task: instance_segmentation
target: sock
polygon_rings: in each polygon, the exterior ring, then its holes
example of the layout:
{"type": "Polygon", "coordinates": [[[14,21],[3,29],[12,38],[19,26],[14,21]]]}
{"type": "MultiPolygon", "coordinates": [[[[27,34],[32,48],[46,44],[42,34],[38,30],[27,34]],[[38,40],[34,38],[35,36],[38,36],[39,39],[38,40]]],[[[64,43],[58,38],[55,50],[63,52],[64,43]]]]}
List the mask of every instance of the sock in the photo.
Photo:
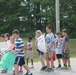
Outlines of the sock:
{"type": "Polygon", "coordinates": [[[69,64],[68,66],[70,66],[69,64]]]}
{"type": "Polygon", "coordinates": [[[61,67],[61,64],[59,64],[59,67],[61,67]]]}
{"type": "Polygon", "coordinates": [[[27,73],[30,74],[32,73],[27,73]]]}
{"type": "Polygon", "coordinates": [[[65,64],[64,65],[65,67],[65,64]]]}
{"type": "Polygon", "coordinates": [[[67,65],[64,66],[67,67],[67,65]]]}

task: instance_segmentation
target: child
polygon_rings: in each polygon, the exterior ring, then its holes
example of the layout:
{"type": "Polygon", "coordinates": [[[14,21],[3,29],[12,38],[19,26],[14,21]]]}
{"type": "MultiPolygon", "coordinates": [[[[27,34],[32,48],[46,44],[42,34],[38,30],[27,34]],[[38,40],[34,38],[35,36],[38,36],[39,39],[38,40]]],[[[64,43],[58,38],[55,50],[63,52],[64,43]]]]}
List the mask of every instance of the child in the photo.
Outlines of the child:
{"type": "Polygon", "coordinates": [[[1,42],[4,42],[5,40],[4,34],[3,33],[0,37],[1,42]]]}
{"type": "Polygon", "coordinates": [[[69,42],[68,32],[67,29],[63,29],[62,32],[63,37],[64,35],[63,39],[62,48],[63,52],[62,57],[63,57],[64,67],[62,68],[67,69],[71,69],[70,62],[70,51],[68,46],[69,42]]]}
{"type": "MultiPolygon", "coordinates": [[[[10,46],[10,37],[9,33],[5,33],[4,36],[5,39],[4,40],[7,44],[8,50],[10,46]]],[[[2,70],[1,73],[7,73],[7,70],[2,70]]]]}
{"type": "Polygon", "coordinates": [[[46,57],[47,61],[48,68],[45,70],[49,72],[55,71],[53,69],[53,58],[52,60],[53,55],[55,42],[54,41],[54,35],[51,31],[51,26],[49,25],[47,26],[46,27],[46,31],[48,34],[46,36],[46,41],[47,53],[46,57]],[[51,58],[51,64],[49,63],[48,58],[48,57],[51,58]],[[51,66],[50,67],[50,65],[51,65],[51,66]]]}
{"type": "Polygon", "coordinates": [[[27,50],[26,58],[27,62],[27,66],[28,64],[29,59],[31,59],[31,68],[34,68],[33,63],[33,48],[32,50],[33,45],[32,41],[32,37],[28,37],[27,50]]]}
{"type": "MultiPolygon", "coordinates": [[[[42,66],[41,71],[45,70],[47,67],[45,65],[45,61],[44,63],[43,56],[44,52],[42,52],[40,48],[41,48],[42,44],[40,47],[39,45],[39,41],[42,41],[41,36],[42,36],[42,32],[39,30],[37,30],[36,33],[36,43],[37,47],[38,55],[40,59],[41,64],[42,66]]],[[[45,47],[45,46],[44,45],[44,47],[45,47]]]]}
{"type": "MultiPolygon", "coordinates": [[[[1,42],[5,42],[4,34],[3,33],[0,37],[1,42]]],[[[1,59],[1,55],[2,55],[1,51],[1,47],[0,50],[0,61],[1,59]]]]}
{"type": "Polygon", "coordinates": [[[2,56],[1,62],[0,62],[0,68],[2,68],[3,70],[1,73],[6,73],[5,71],[7,71],[7,70],[12,70],[13,67],[14,59],[15,59],[15,57],[12,58],[12,57],[9,56],[15,56],[13,53],[11,53],[11,51],[13,50],[14,47],[14,41],[15,41],[14,37],[12,36],[10,37],[10,40],[11,42],[10,42],[10,46],[8,50],[6,50],[7,53],[6,53],[2,56]],[[11,62],[11,59],[12,59],[12,62],[11,62]],[[8,53],[8,52],[10,52],[8,53]],[[11,64],[12,63],[12,64],[11,64]]]}
{"type": "Polygon", "coordinates": [[[15,75],[18,75],[18,72],[19,66],[23,66],[27,71],[28,72],[24,75],[32,75],[32,74],[29,69],[27,65],[25,65],[25,63],[24,56],[25,58],[24,49],[24,45],[23,41],[20,37],[20,33],[19,30],[14,30],[13,33],[12,33],[15,38],[15,50],[11,51],[16,54],[16,57],[14,65],[15,69],[15,75]]]}
{"type": "Polygon", "coordinates": [[[8,48],[9,50],[10,44],[10,37],[9,33],[5,33],[4,38],[5,36],[5,41],[7,42],[8,48]]]}
{"type": "Polygon", "coordinates": [[[58,65],[57,69],[61,68],[61,64],[62,54],[62,42],[61,33],[59,32],[55,35],[57,35],[57,38],[55,40],[56,52],[56,56],[58,60],[58,65]]]}
{"type": "MultiPolygon", "coordinates": [[[[56,52],[54,50],[53,54],[53,58],[52,56],[53,62],[53,68],[55,68],[54,63],[54,62],[56,59],[56,52]]],[[[51,58],[48,57],[48,60],[51,61],[51,58]]]]}

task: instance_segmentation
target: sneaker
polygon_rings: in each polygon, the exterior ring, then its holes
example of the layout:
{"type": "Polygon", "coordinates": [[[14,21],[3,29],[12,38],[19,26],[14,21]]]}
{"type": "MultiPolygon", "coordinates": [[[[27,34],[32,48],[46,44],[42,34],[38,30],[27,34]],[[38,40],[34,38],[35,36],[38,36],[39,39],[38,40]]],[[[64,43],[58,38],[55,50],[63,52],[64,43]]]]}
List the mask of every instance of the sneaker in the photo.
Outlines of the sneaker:
{"type": "Polygon", "coordinates": [[[4,74],[2,73],[7,73],[7,70],[2,70],[1,73],[4,74]]]}
{"type": "Polygon", "coordinates": [[[24,75],[34,75],[31,73],[32,74],[28,74],[28,72],[24,75]]]}
{"type": "Polygon", "coordinates": [[[41,71],[46,70],[47,66],[45,66],[41,68],[41,71]]]}
{"type": "Polygon", "coordinates": [[[33,64],[32,66],[29,66],[29,68],[34,68],[33,64]]]}
{"type": "Polygon", "coordinates": [[[67,70],[69,68],[66,66],[65,66],[60,69],[64,69],[67,70]]]}
{"type": "Polygon", "coordinates": [[[55,68],[55,66],[52,67],[55,68]]]}
{"type": "Polygon", "coordinates": [[[24,75],[28,75],[28,71],[27,73],[24,75]]]}
{"type": "Polygon", "coordinates": [[[15,70],[12,71],[15,72],[15,70]]]}
{"type": "Polygon", "coordinates": [[[48,68],[44,71],[49,72],[54,72],[54,69],[50,68],[48,68]]]}
{"type": "Polygon", "coordinates": [[[60,66],[59,66],[55,69],[60,69],[62,67],[60,66]]]}
{"type": "Polygon", "coordinates": [[[13,72],[13,75],[15,75],[15,72],[13,72]]]}
{"type": "Polygon", "coordinates": [[[66,67],[70,70],[71,68],[71,66],[66,67]]]}

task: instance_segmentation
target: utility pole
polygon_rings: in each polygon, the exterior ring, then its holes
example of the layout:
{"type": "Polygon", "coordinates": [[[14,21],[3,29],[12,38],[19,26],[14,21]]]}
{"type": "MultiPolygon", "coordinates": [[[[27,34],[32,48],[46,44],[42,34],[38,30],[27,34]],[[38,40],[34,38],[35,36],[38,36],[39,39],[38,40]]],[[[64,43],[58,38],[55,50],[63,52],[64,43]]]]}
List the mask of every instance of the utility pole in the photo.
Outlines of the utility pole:
{"type": "Polygon", "coordinates": [[[59,10],[59,0],[55,0],[56,4],[56,32],[60,32],[60,21],[59,10]]]}

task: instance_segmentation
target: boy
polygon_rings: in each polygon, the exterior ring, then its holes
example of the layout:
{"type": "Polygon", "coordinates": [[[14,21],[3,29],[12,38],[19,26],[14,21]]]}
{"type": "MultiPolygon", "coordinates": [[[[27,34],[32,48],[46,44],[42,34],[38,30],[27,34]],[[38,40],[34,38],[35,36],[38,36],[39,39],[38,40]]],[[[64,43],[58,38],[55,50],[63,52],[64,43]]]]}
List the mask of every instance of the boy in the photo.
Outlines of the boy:
{"type": "Polygon", "coordinates": [[[64,35],[63,39],[62,48],[63,54],[62,54],[64,65],[64,69],[70,69],[71,68],[70,63],[70,53],[68,45],[69,44],[69,40],[68,33],[67,29],[63,29],[62,32],[63,37],[64,35]],[[67,64],[68,64],[68,65],[67,66],[67,64]]]}
{"type": "Polygon", "coordinates": [[[52,60],[53,55],[55,42],[54,41],[54,35],[51,31],[51,26],[49,25],[47,26],[46,27],[46,31],[48,34],[46,36],[46,42],[47,54],[46,58],[47,60],[47,64],[48,68],[45,70],[49,72],[53,71],[53,58],[52,60]],[[51,68],[49,62],[48,57],[51,58],[51,68]]]}
{"type": "Polygon", "coordinates": [[[24,45],[23,41],[20,37],[20,33],[19,30],[14,30],[12,33],[15,38],[15,50],[12,50],[13,53],[16,54],[16,57],[14,65],[15,69],[15,75],[18,75],[18,72],[19,66],[23,66],[27,71],[28,72],[24,75],[32,75],[32,74],[29,69],[27,65],[25,65],[24,55],[25,57],[24,50],[24,45]]]}
{"type": "Polygon", "coordinates": [[[62,42],[61,33],[59,32],[55,35],[57,35],[57,38],[55,40],[56,52],[56,56],[58,60],[58,65],[57,69],[61,68],[61,64],[62,54],[62,42]]]}
{"type": "Polygon", "coordinates": [[[27,48],[27,56],[26,54],[27,66],[28,64],[29,59],[31,59],[31,68],[34,68],[33,63],[33,48],[32,50],[33,45],[32,41],[32,37],[28,37],[27,48]]]}

